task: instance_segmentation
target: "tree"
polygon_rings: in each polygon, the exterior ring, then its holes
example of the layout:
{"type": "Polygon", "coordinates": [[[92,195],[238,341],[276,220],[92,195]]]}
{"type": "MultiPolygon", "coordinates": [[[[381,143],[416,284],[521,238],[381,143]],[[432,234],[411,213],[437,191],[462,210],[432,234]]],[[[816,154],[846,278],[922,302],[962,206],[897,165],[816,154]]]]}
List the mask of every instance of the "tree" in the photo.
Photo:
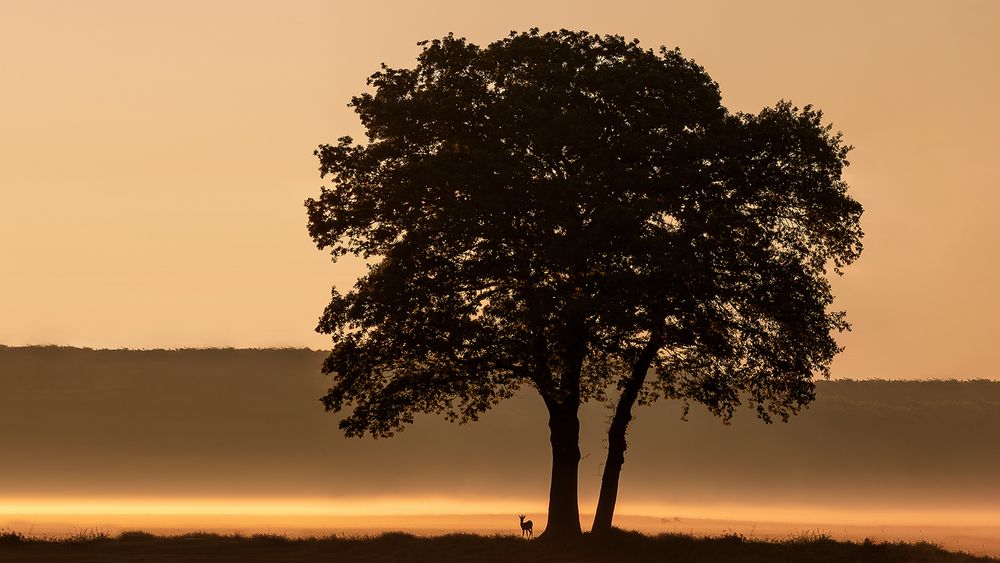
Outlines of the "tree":
{"type": "Polygon", "coordinates": [[[747,401],[767,424],[776,416],[785,421],[815,398],[813,375],[828,376],[831,361],[840,350],[832,334],[849,329],[842,312],[828,311],[834,300],[826,276],[829,265],[838,274],[861,253],[860,204],[848,196],[841,176],[849,149],[822,119],[822,113],[807,106],[801,110],[784,101],[756,115],[740,114],[728,116],[715,131],[706,131],[703,160],[695,182],[673,184],[656,197],[669,217],[669,228],[649,231],[647,250],[630,256],[634,264],[626,299],[633,317],[608,329],[615,335],[621,366],[616,374],[619,395],[608,432],[608,452],[592,531],[610,531],[633,405],[664,397],[683,400],[685,415],[692,401],[700,403],[728,423],[740,402],[747,401]]]}
{"type": "Polygon", "coordinates": [[[622,391],[609,440],[609,456],[617,451],[611,439],[624,419],[623,438],[634,402],[664,396],[700,401],[723,413],[732,409],[740,392],[748,391],[765,412],[786,413],[809,399],[811,370],[822,369],[836,351],[828,331],[847,327],[839,314],[827,312],[829,288],[818,274],[828,258],[845,265],[859,253],[858,205],[846,196],[838,172],[846,151],[822,126],[816,136],[818,113],[781,104],[757,117],[731,114],[722,107],[718,88],[703,69],[674,50],[649,51],[620,37],[565,31],[541,34],[535,29],[480,47],[452,36],[424,43],[414,69],[382,68],[367,81],[372,90],[350,101],[367,132],[367,144],[356,144],[349,136],[317,149],[321,175],[332,183],[307,203],[310,236],[336,258],[353,254],[370,262],[369,270],[346,295],[335,290],[317,329],[332,336],[333,348],[322,368],[334,381],[323,401],[328,410],[350,412],[339,424],[348,435],[390,436],[412,422],[416,413],[437,413],[459,422],[472,421],[526,384],[537,390],[548,410],[553,463],[546,537],[566,538],[580,534],[577,492],[579,405],[586,400],[606,400],[606,389],[616,384],[622,391]],[[806,149],[832,155],[834,162],[816,162],[806,149]],[[745,293],[766,290],[770,298],[745,293]],[[647,381],[650,366],[658,376],[647,381]]]}

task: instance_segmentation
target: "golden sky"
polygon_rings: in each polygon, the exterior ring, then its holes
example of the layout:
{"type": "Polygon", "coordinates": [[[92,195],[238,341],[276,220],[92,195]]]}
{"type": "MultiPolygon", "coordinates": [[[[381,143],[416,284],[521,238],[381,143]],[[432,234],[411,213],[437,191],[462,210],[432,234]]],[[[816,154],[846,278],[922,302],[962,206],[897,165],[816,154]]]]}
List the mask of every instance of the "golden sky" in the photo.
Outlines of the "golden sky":
{"type": "Polygon", "coordinates": [[[719,81],[728,108],[753,112],[782,98],[819,107],[855,147],[847,177],[855,197],[865,205],[866,253],[835,285],[838,307],[847,309],[855,331],[841,339],[848,349],[833,365],[837,377],[1000,377],[993,325],[1000,311],[995,293],[1000,237],[993,224],[1000,208],[996,131],[1000,131],[999,35],[1000,3],[996,2],[602,1],[408,2],[234,2],[0,0],[0,344],[51,343],[93,347],[326,346],[326,338],[311,331],[333,284],[349,286],[358,269],[330,263],[307,237],[302,202],[321,186],[312,149],[345,134],[361,135],[360,125],[346,103],[382,61],[394,66],[412,65],[419,40],[455,33],[484,44],[512,30],[570,28],[637,37],[647,46],[678,46],[719,81]]]}

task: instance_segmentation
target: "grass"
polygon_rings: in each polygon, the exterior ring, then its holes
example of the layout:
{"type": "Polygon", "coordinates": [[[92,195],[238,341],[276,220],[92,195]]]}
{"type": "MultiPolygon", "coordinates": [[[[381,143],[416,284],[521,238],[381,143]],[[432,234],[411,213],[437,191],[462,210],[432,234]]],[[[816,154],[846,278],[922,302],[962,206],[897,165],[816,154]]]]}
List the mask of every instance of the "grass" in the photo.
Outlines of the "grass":
{"type": "Polygon", "coordinates": [[[335,537],[294,539],[274,534],[256,534],[249,536],[198,533],[163,537],[140,531],[128,531],[114,537],[100,531],[90,530],[59,539],[33,538],[16,532],[0,530],[0,561],[34,562],[43,561],[106,562],[281,562],[574,562],[587,563],[624,562],[721,563],[725,562],[756,563],[807,562],[946,563],[995,562],[999,559],[945,551],[935,544],[871,541],[855,542],[837,541],[820,534],[805,534],[781,541],[749,539],[739,533],[703,538],[679,534],[649,536],[634,532],[619,531],[607,537],[584,536],[572,545],[560,545],[542,540],[527,541],[512,535],[483,536],[468,534],[421,537],[396,532],[370,537],[335,537]]]}

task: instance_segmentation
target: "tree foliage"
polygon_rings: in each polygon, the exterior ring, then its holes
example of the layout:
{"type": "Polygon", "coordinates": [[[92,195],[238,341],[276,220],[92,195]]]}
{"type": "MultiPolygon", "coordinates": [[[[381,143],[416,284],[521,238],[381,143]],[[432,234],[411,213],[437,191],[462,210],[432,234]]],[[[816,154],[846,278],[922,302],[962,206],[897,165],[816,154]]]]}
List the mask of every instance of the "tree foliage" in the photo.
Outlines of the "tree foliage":
{"type": "Polygon", "coordinates": [[[641,48],[638,41],[565,30],[543,34],[531,29],[482,47],[452,36],[424,43],[414,69],[383,68],[369,78],[370,91],[351,99],[369,138],[361,145],[349,137],[319,148],[320,171],[330,184],[307,203],[310,236],[335,257],[357,254],[369,262],[369,270],[347,294],[335,290],[317,329],[332,336],[334,348],[322,368],[334,381],[323,401],[329,411],[351,410],[340,424],[348,435],[388,436],[402,429],[418,412],[437,413],[462,422],[472,420],[525,385],[535,387],[551,412],[573,418],[581,401],[600,399],[615,385],[634,402],[667,397],[700,403],[727,419],[741,402],[749,402],[763,418],[786,418],[813,398],[812,376],[826,373],[838,348],[832,334],[848,328],[842,313],[833,311],[827,270],[851,263],[861,253],[860,205],[847,195],[841,176],[849,149],[815,109],[781,102],[756,114],[732,113],[723,107],[718,86],[701,67],[674,50],[641,48]]]}

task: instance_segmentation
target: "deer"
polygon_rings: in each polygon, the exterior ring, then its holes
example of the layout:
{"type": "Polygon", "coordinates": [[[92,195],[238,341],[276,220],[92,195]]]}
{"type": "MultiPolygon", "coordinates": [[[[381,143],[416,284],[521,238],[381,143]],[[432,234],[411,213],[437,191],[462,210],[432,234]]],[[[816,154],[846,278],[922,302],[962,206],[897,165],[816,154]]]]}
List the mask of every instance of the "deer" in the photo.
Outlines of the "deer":
{"type": "Polygon", "coordinates": [[[525,515],[523,514],[517,515],[520,519],[520,524],[522,531],[522,537],[526,536],[529,538],[533,538],[533,524],[531,520],[525,521],[525,515]]]}

